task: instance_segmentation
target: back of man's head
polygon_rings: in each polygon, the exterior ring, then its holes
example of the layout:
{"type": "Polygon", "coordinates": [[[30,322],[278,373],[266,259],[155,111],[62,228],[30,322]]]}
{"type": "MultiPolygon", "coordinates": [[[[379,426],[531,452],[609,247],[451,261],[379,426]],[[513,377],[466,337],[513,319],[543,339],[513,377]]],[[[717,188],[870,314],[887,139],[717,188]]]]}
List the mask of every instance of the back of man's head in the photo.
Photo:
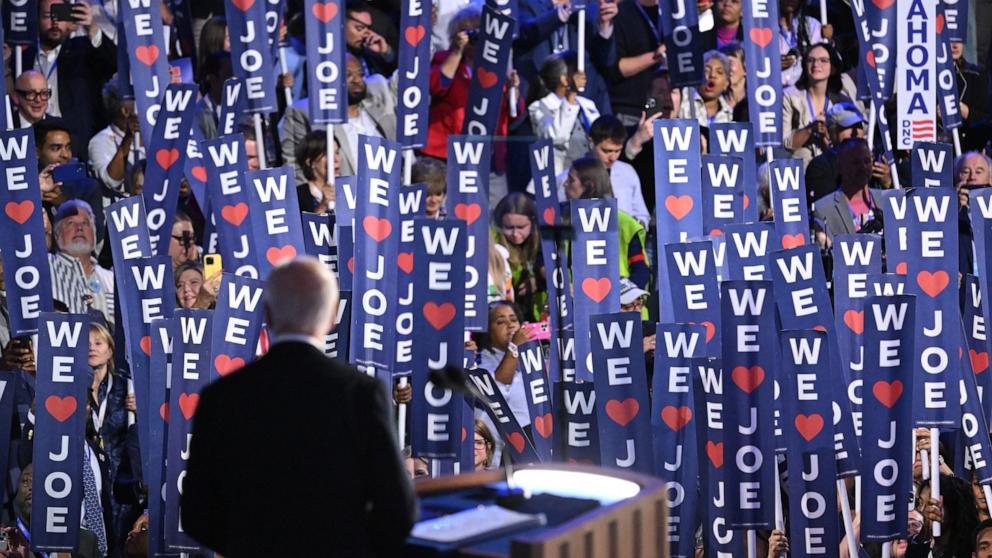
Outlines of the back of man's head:
{"type": "Polygon", "coordinates": [[[337,280],[324,264],[311,257],[299,257],[277,267],[272,270],[266,282],[264,294],[264,301],[267,320],[275,335],[299,334],[322,338],[333,327],[336,316],[339,298],[337,280]]]}
{"type": "Polygon", "coordinates": [[[602,115],[593,122],[589,130],[589,137],[591,142],[594,146],[608,140],[622,146],[627,138],[627,130],[620,120],[614,116],[610,115],[602,115]]]}

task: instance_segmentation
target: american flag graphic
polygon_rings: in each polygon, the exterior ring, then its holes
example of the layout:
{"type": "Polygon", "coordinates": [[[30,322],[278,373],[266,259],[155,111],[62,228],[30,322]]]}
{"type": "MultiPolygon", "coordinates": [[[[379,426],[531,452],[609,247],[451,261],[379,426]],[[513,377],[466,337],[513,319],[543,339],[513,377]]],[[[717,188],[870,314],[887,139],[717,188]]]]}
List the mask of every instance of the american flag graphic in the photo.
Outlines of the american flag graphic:
{"type": "Polygon", "coordinates": [[[911,133],[913,139],[932,139],[935,134],[935,119],[926,119],[924,120],[912,120],[911,133]]]}

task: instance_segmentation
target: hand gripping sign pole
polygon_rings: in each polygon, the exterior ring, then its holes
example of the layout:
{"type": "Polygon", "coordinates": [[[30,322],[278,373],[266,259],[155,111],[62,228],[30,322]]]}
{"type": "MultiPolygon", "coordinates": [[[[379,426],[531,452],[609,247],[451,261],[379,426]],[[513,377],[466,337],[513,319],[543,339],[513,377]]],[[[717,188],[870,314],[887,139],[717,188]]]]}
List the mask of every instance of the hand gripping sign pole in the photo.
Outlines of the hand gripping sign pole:
{"type": "MultiPolygon", "coordinates": [[[[286,46],[280,46],[278,50],[281,74],[285,76],[289,72],[286,60],[286,46]]],[[[290,86],[286,85],[284,88],[285,102],[287,107],[291,106],[293,102],[292,89],[290,86]]]]}

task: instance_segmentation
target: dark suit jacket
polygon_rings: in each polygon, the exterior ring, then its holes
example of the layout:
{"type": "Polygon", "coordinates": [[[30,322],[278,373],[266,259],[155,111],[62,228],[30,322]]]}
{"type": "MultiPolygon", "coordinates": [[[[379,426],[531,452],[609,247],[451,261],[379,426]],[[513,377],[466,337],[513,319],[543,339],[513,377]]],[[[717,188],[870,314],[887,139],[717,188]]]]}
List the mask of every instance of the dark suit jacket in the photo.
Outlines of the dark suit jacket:
{"type": "Polygon", "coordinates": [[[285,342],[275,344],[265,356],[204,389],[194,418],[190,454],[181,503],[181,520],[188,535],[225,556],[397,556],[416,516],[416,499],[399,455],[390,404],[384,384],[330,358],[306,342],[285,342]]]}
{"type": "MultiPolygon", "coordinates": [[[[837,189],[834,193],[814,201],[813,215],[817,225],[826,232],[828,237],[832,239],[835,235],[856,233],[856,231],[846,197],[841,189],[837,189]]],[[[873,202],[879,199],[880,190],[870,188],[873,202]]]]}

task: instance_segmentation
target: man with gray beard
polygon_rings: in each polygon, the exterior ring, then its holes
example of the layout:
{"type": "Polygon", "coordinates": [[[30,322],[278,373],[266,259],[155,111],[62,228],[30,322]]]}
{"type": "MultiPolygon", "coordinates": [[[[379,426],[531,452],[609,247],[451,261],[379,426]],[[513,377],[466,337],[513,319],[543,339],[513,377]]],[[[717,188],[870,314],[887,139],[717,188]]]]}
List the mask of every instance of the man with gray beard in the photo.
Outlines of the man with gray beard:
{"type": "Polygon", "coordinates": [[[91,308],[102,313],[112,328],[114,317],[114,279],[112,271],[100,266],[93,254],[95,246],[96,228],[93,211],[90,205],[83,200],[73,199],[62,204],[54,216],[53,233],[57,251],[49,255],[54,299],[64,303],[72,313],[87,313],[91,308]]]}

